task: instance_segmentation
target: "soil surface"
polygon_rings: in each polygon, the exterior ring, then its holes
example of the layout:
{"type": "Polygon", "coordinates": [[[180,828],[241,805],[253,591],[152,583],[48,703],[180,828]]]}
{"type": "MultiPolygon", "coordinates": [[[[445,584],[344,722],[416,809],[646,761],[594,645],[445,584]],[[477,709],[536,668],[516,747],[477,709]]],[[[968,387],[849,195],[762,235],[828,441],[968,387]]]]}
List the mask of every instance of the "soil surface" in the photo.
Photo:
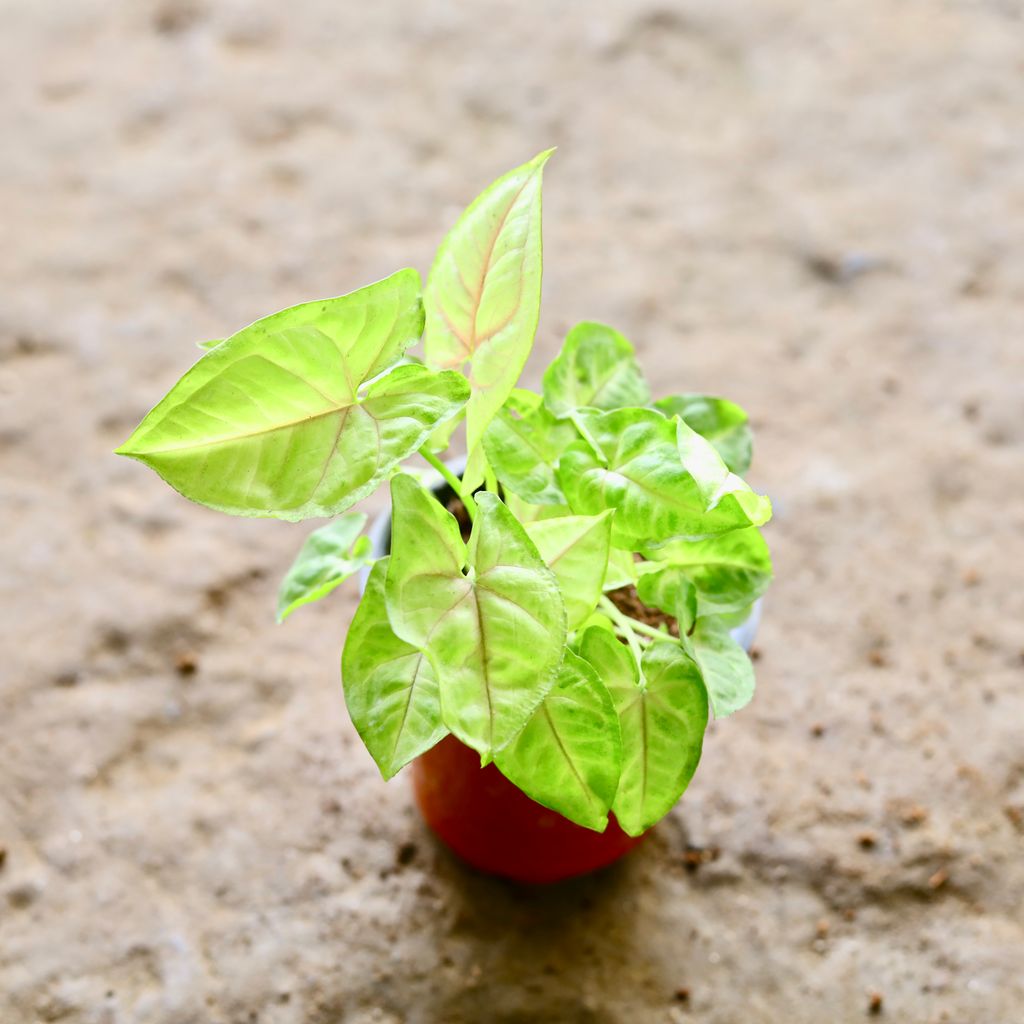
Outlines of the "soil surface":
{"type": "Polygon", "coordinates": [[[912,1024],[1020,1024],[1024,1019],[1024,251],[1024,20],[1017,0],[702,0],[539,5],[239,0],[37,0],[4,4],[0,256],[0,589],[0,1022],[88,1024],[662,1024],[840,1024],[872,1017],[912,1024]],[[546,180],[545,303],[529,385],[576,320],[603,319],[632,337],[658,391],[723,392],[749,409],[758,434],[753,482],[774,497],[777,581],[765,603],[754,705],[711,728],[700,772],[680,805],[622,865],[553,890],[522,890],[467,873],[424,832],[403,776],[385,785],[346,720],[337,664],[354,588],[273,626],[275,586],[307,528],[229,518],[186,503],[141,466],[109,454],[197,354],[193,345],[296,301],[345,292],[408,264],[424,269],[460,207],[494,175],[556,143],[546,180]]]}

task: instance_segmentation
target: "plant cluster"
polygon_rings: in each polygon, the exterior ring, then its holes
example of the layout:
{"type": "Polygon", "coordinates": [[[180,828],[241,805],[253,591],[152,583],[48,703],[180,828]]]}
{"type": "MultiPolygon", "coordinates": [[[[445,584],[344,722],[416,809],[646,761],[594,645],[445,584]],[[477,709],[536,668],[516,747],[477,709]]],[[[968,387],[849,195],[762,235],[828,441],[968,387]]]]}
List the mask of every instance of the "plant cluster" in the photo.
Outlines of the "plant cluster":
{"type": "Polygon", "coordinates": [[[288,308],[213,343],[117,451],[141,461],[190,500],[236,515],[333,519],[310,535],[280,589],[279,618],[331,591],[352,574],[373,564],[341,658],[344,692],[353,722],[386,779],[451,732],[532,798],[589,829],[604,830],[611,811],[625,832],[637,835],[662,818],[684,791],[697,766],[709,713],[725,716],[749,702],[755,685],[750,661],[730,634],[771,580],[770,556],[759,529],[770,517],[770,503],[742,481],[752,450],[745,412],[724,399],[684,393],[654,401],[628,340],[608,326],[587,322],[574,327],[544,374],[541,394],[515,387],[537,331],[541,288],[541,176],[548,152],[499,178],[473,202],[441,245],[423,291],[416,271],[408,269],[347,295],[288,308]],[[391,554],[375,559],[361,513],[342,514],[389,480],[392,506],[391,554]],[[401,466],[417,453],[447,481],[472,521],[468,538],[416,471],[401,466]],[[464,421],[468,459],[461,480],[439,457],[464,421]],[[661,615],[633,614],[640,603],[661,615]],[[409,353],[422,336],[423,358],[409,353]]]}

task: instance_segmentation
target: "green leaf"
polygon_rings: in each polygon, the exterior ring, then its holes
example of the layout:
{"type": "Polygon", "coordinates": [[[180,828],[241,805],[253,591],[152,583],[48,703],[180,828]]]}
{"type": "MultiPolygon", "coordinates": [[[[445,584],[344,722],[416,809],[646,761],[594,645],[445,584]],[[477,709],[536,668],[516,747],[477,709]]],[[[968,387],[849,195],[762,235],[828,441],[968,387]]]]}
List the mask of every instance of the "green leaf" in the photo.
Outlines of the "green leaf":
{"type": "Polygon", "coordinates": [[[654,547],[680,536],[701,537],[764,523],[770,516],[769,499],[756,495],[740,478],[730,473],[712,446],[678,419],[668,420],[654,410],[637,408],[584,414],[585,425],[601,454],[582,441],[573,445],[561,456],[557,477],[574,513],[593,515],[610,507],[618,510],[613,527],[613,544],[623,548],[654,547]]]}
{"type": "Polygon", "coordinates": [[[225,339],[217,338],[219,339],[213,339],[197,342],[197,347],[205,351],[212,349],[222,344],[225,339]]]}
{"type": "Polygon", "coordinates": [[[426,652],[439,680],[443,721],[461,741],[477,750],[485,763],[520,731],[552,685],[562,655],[566,633],[565,611],[556,579],[521,526],[496,496],[485,492],[477,496],[478,511],[467,551],[454,517],[409,477],[399,476],[392,481],[393,524],[392,549],[386,588],[388,615],[397,635],[426,652]]]}
{"type": "Polygon", "coordinates": [[[310,534],[283,580],[278,594],[277,621],[281,622],[300,606],[320,599],[362,568],[375,560],[369,538],[359,536],[368,518],[364,513],[354,513],[342,517],[310,534]]]}
{"type": "Polygon", "coordinates": [[[557,482],[555,469],[561,452],[578,439],[578,433],[571,424],[557,421],[540,403],[540,396],[517,392],[493,418],[484,433],[483,444],[487,458],[503,486],[523,500],[534,505],[565,505],[565,497],[557,482]]]}
{"type": "Polygon", "coordinates": [[[590,628],[583,636],[580,655],[596,669],[611,693],[619,715],[623,748],[623,767],[612,809],[622,829],[632,836],[642,834],[665,815],[684,792],[698,765],[708,716],[708,700],[699,669],[679,644],[655,642],[644,651],[641,676],[630,652],[610,634],[599,628],[590,628]]]}
{"type": "Polygon", "coordinates": [[[697,541],[674,541],[660,548],[654,553],[659,561],[678,567],[696,586],[698,594],[698,616],[717,615],[743,611],[766,591],[772,576],[772,564],[767,544],[758,529],[749,528],[697,541]]]}
{"type": "Polygon", "coordinates": [[[664,398],[654,403],[654,408],[669,418],[678,416],[713,445],[731,472],[741,475],[749,469],[752,455],[752,436],[746,412],[737,404],[722,398],[693,394],[683,394],[664,398]]]}
{"type": "Polygon", "coordinates": [[[609,554],[609,559],[603,589],[605,591],[617,589],[635,582],[637,578],[637,564],[631,551],[622,548],[612,547],[609,554]]]}
{"type": "Polygon", "coordinates": [[[541,556],[556,576],[564,601],[569,629],[574,629],[594,611],[601,595],[610,547],[612,512],[606,512],[596,516],[568,516],[531,522],[524,525],[525,532],[535,544],[541,556]]]}
{"type": "Polygon", "coordinates": [[[677,620],[681,634],[688,634],[697,616],[698,596],[696,586],[679,567],[669,565],[651,572],[646,572],[640,575],[637,581],[637,594],[641,601],[647,606],[659,609],[677,620]]]}
{"type": "Polygon", "coordinates": [[[440,246],[428,278],[424,299],[426,313],[425,350],[428,363],[437,368],[465,368],[473,387],[467,410],[467,448],[473,454],[487,425],[513,389],[531,349],[539,317],[542,272],[541,201],[542,170],[552,151],[548,150],[498,179],[473,201],[440,246]]]}
{"type": "Polygon", "coordinates": [[[634,348],[625,337],[613,329],[600,323],[584,322],[574,327],[567,336],[561,351],[545,372],[543,379],[544,401],[548,409],[559,418],[569,416],[575,409],[589,407],[604,410],[612,410],[628,406],[641,406],[650,402],[650,392],[634,354],[634,348]]]}
{"type": "Polygon", "coordinates": [[[746,652],[732,637],[726,624],[715,616],[700,617],[692,634],[687,638],[701,671],[716,719],[722,718],[744,707],[752,698],[755,688],[755,678],[752,664],[746,652]]]}
{"type": "Polygon", "coordinates": [[[616,793],[622,762],[622,747],[617,713],[609,693],[591,666],[570,651],[566,651],[554,685],[521,732],[510,745],[496,755],[495,762],[504,775],[532,799],[586,828],[602,832],[607,825],[607,814],[616,793]]]}
{"type": "Polygon", "coordinates": [[[422,652],[397,637],[389,624],[385,606],[385,583],[388,561],[385,557],[373,566],[362,598],[348,632],[342,656],[342,671],[345,699],[353,723],[385,779],[391,778],[405,765],[434,745],[448,733],[441,720],[438,685],[432,666],[422,652]]]}
{"type": "Polygon", "coordinates": [[[468,385],[458,373],[436,373],[416,365],[399,365],[360,393],[361,386],[417,337],[422,317],[415,292],[416,276],[410,270],[339,299],[283,311],[244,330],[204,355],[147,417],[119,452],[145,462],[173,487],[192,500],[233,514],[294,520],[338,514],[373,491],[400,461],[416,451],[434,428],[460,410],[468,395],[468,385]],[[321,309],[322,325],[291,326],[289,320],[312,316],[312,305],[321,309]]]}

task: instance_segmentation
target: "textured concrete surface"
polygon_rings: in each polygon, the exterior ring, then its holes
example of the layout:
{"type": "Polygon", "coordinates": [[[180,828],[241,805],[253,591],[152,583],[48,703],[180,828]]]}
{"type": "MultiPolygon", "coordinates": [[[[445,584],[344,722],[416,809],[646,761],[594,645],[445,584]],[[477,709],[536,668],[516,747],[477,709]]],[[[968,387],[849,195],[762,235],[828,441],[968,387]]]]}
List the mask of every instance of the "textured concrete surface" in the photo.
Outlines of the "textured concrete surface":
{"type": "Polygon", "coordinates": [[[1014,0],[785,0],[520,4],[8,0],[2,7],[0,330],[0,1021],[84,1024],[419,1024],[472,1022],[794,1024],[882,1019],[923,1024],[1020,1024],[1024,1019],[1024,500],[1020,482],[1024,449],[1024,21],[1014,0]],[[382,783],[345,717],[336,668],[353,590],[273,627],[275,583],[306,532],[300,525],[232,520],[185,503],[141,467],[108,454],[196,355],[192,344],[301,299],[344,292],[409,263],[422,269],[460,206],[494,175],[553,143],[561,147],[547,174],[545,303],[531,383],[576,319],[605,319],[633,338],[658,389],[724,392],[750,409],[758,434],[753,482],[773,494],[778,581],[764,610],[756,703],[711,731],[701,771],[683,802],[634,856],[606,874],[551,891],[521,891],[466,873],[430,840],[413,811],[405,779],[382,783]]]}

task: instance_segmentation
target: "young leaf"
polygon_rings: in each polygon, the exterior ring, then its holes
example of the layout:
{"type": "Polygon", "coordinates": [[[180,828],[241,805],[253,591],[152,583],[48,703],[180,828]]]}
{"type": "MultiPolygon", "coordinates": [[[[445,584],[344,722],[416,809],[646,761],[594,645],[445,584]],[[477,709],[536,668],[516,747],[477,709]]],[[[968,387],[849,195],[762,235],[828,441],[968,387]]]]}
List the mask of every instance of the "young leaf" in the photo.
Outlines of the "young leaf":
{"type": "Polygon", "coordinates": [[[637,581],[637,594],[641,601],[650,607],[657,608],[676,619],[682,634],[688,633],[697,617],[698,595],[696,587],[680,568],[670,565],[648,573],[641,574],[637,581]]]}
{"type": "Polygon", "coordinates": [[[640,679],[630,652],[609,633],[593,627],[584,634],[580,654],[599,672],[607,685],[618,710],[623,742],[623,768],[612,809],[622,829],[632,835],[639,835],[663,817],[679,799],[693,775],[699,761],[708,714],[707,696],[697,665],[679,644],[656,642],[644,651],[640,679]]]}
{"type": "Polygon", "coordinates": [[[562,592],[569,629],[574,629],[593,612],[601,595],[610,547],[612,512],[606,512],[596,516],[566,516],[527,523],[524,527],[527,534],[536,545],[541,556],[555,574],[562,592]]]}
{"type": "Polygon", "coordinates": [[[428,278],[424,299],[426,312],[425,349],[428,362],[436,368],[465,368],[473,387],[467,410],[467,446],[471,454],[480,442],[485,428],[513,389],[531,348],[539,319],[542,259],[541,226],[541,181],[543,168],[552,151],[547,151],[501,177],[472,202],[440,246],[428,278]]]}
{"type": "Polygon", "coordinates": [[[746,652],[731,636],[728,626],[715,616],[700,617],[688,641],[701,671],[716,719],[722,718],[744,707],[752,698],[756,686],[752,664],[746,652]]]}
{"type": "Polygon", "coordinates": [[[741,612],[766,591],[772,575],[772,564],[767,544],[758,529],[748,528],[697,541],[676,540],[658,549],[654,555],[660,561],[678,567],[696,586],[698,594],[698,615],[703,616],[741,612]]]}
{"type": "Polygon", "coordinates": [[[746,412],[737,404],[722,398],[693,394],[683,394],[664,398],[654,403],[654,408],[669,418],[677,415],[690,427],[710,442],[716,449],[731,472],[741,475],[749,469],[752,453],[752,436],[746,412]]]}
{"type": "Polygon", "coordinates": [[[368,518],[364,513],[354,513],[342,517],[310,534],[281,584],[278,598],[277,621],[281,622],[300,606],[320,599],[362,568],[374,561],[369,538],[359,536],[368,518]]]}
{"type": "Polygon", "coordinates": [[[618,717],[609,693],[590,665],[570,651],[566,651],[554,685],[521,732],[510,745],[496,755],[495,762],[504,775],[532,799],[586,828],[602,832],[607,824],[607,814],[615,795],[621,770],[622,752],[618,717]]]}
{"type": "Polygon", "coordinates": [[[560,353],[547,369],[543,378],[544,400],[546,406],[556,417],[563,418],[579,408],[589,407],[604,410],[612,410],[629,406],[641,406],[650,402],[650,392],[635,357],[633,347],[622,334],[600,323],[584,322],[574,327],[567,336],[560,353]]]}
{"type": "Polygon", "coordinates": [[[713,447],[679,420],[668,420],[652,409],[623,409],[601,414],[584,413],[585,424],[599,450],[600,456],[585,442],[576,442],[561,457],[557,476],[573,510],[580,514],[595,514],[608,508],[617,508],[613,529],[613,544],[624,548],[653,547],[679,536],[698,537],[761,524],[770,517],[770,503],[729,472],[713,447]]]}
{"type": "Polygon", "coordinates": [[[483,437],[484,451],[499,480],[510,492],[527,502],[536,505],[565,505],[565,497],[556,480],[555,467],[561,452],[578,439],[578,433],[571,424],[557,421],[541,404],[539,396],[520,392],[510,397],[488,425],[483,437]]]}
{"type": "Polygon", "coordinates": [[[520,525],[496,496],[485,492],[477,496],[478,510],[468,549],[461,540],[455,518],[409,477],[399,476],[392,481],[393,524],[392,549],[386,587],[388,615],[397,635],[426,652],[439,680],[443,721],[461,741],[477,750],[485,763],[518,733],[553,684],[555,671],[561,660],[566,632],[565,613],[557,581],[520,525]]]}
{"type": "Polygon", "coordinates": [[[435,373],[415,364],[399,366],[373,382],[364,396],[357,390],[416,338],[421,321],[413,271],[400,274],[341,299],[289,309],[243,330],[203,356],[154,409],[119,451],[146,463],[189,499],[232,514],[296,519],[336,515],[373,491],[400,461],[414,452],[438,424],[455,414],[468,397],[468,385],[458,373],[435,373]],[[292,327],[290,321],[314,318],[308,306],[319,308],[322,322],[292,327]]]}
{"type": "Polygon", "coordinates": [[[342,674],[345,698],[352,721],[385,779],[391,778],[405,765],[440,741],[447,733],[440,716],[438,684],[432,667],[424,654],[395,635],[387,618],[384,592],[388,561],[385,557],[373,566],[362,598],[348,632],[342,656],[342,674]]]}

